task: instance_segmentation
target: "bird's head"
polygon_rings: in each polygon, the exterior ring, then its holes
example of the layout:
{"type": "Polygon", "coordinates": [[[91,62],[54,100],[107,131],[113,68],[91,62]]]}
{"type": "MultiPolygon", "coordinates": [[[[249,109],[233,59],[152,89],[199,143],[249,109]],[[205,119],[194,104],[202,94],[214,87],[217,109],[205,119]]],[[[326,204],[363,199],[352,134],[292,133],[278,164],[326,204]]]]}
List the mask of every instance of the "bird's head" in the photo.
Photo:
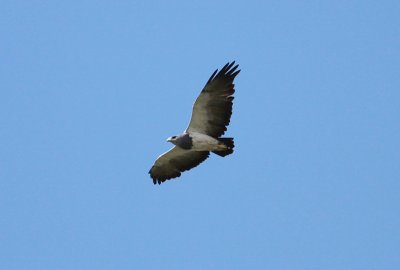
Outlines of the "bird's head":
{"type": "Polygon", "coordinates": [[[167,142],[169,142],[174,143],[176,140],[178,136],[171,136],[173,137],[169,137],[167,140],[167,142]]]}

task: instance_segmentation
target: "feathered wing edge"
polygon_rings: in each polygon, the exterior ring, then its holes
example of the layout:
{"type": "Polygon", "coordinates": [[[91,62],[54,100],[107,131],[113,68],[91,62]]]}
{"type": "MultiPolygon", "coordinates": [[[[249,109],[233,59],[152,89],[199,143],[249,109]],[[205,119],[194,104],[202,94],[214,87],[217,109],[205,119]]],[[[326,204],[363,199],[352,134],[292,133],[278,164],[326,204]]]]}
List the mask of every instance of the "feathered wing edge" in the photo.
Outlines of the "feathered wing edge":
{"type": "Polygon", "coordinates": [[[235,77],[239,74],[241,70],[235,70],[240,66],[238,65],[234,66],[235,62],[234,60],[233,62],[229,63],[229,62],[225,64],[218,74],[217,75],[218,69],[216,69],[210,77],[205,86],[203,90],[207,88],[206,87],[210,82],[216,78],[223,76],[229,77],[232,81],[233,81],[235,77]]]}
{"type": "Polygon", "coordinates": [[[186,131],[199,132],[217,138],[223,135],[227,129],[232,114],[233,100],[234,99],[233,95],[235,91],[233,82],[236,76],[239,74],[240,70],[237,70],[238,65],[234,66],[235,60],[231,63],[228,62],[218,73],[218,69],[212,74],[195,102],[193,106],[191,118],[189,125],[186,131]]]}
{"type": "Polygon", "coordinates": [[[185,150],[176,146],[171,149],[158,157],[155,163],[149,171],[149,173],[152,179],[154,184],[160,184],[165,181],[171,179],[175,178],[180,176],[182,172],[189,170],[197,166],[209,157],[209,152],[207,151],[198,152],[198,151],[185,150]]]}

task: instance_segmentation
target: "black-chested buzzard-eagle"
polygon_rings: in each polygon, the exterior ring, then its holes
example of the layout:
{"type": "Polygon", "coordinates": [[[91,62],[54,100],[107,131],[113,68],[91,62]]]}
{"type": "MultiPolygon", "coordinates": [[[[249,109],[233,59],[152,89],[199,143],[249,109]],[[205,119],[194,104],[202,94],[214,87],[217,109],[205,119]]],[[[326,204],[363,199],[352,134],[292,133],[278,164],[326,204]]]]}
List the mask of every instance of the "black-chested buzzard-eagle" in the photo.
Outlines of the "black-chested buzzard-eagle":
{"type": "Polygon", "coordinates": [[[222,157],[233,153],[234,143],[233,138],[221,138],[227,129],[229,124],[232,111],[234,88],[233,80],[239,72],[238,65],[233,62],[225,65],[220,71],[216,70],[211,76],[193,105],[192,116],[188,127],[183,134],[168,138],[167,141],[175,145],[173,148],[159,156],[150,170],[149,173],[155,184],[160,184],[167,180],[178,177],[185,171],[195,167],[208,158],[210,151],[222,157]]]}

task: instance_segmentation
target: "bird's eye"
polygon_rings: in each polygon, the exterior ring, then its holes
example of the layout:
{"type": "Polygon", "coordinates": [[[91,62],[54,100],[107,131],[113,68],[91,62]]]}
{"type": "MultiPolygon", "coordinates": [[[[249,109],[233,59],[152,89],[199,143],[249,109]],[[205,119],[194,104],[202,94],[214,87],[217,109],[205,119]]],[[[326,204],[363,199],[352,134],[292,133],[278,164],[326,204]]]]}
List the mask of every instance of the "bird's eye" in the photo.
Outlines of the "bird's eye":
{"type": "Polygon", "coordinates": [[[172,136],[172,139],[175,139],[176,137],[177,136],[172,136]]]}

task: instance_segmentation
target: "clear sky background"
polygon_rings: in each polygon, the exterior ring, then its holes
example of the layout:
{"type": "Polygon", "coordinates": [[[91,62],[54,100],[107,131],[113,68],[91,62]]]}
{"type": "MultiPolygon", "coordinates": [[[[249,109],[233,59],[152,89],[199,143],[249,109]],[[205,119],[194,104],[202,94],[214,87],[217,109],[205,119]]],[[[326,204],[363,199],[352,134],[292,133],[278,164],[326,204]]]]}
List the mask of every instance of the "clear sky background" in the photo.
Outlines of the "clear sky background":
{"type": "Polygon", "coordinates": [[[398,269],[400,262],[400,73],[400,1],[114,1],[6,1],[0,1],[0,269],[337,269],[398,269]],[[235,59],[242,70],[237,78],[233,118],[227,134],[236,138],[235,154],[222,158],[214,155],[200,166],[184,174],[178,179],[154,186],[147,173],[157,156],[171,147],[165,138],[182,132],[188,123],[192,104],[212,72],[235,59]]]}

